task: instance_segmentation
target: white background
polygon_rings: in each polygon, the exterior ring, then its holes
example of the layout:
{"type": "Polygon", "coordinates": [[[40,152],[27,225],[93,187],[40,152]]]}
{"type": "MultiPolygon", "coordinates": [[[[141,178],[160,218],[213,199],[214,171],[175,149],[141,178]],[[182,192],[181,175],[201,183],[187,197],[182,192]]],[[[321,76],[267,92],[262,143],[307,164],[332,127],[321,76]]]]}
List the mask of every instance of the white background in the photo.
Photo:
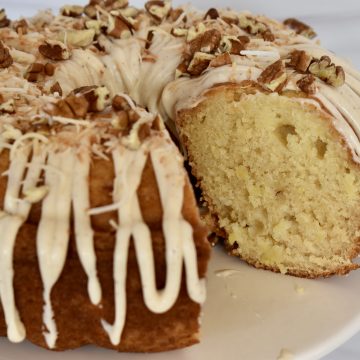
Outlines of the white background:
{"type": "MultiPolygon", "coordinates": [[[[360,0],[296,0],[269,0],[265,1],[255,0],[215,0],[209,1],[203,0],[193,1],[199,7],[205,8],[214,7],[222,7],[231,6],[237,8],[265,14],[279,19],[283,19],[287,17],[295,17],[304,21],[313,26],[317,32],[324,46],[350,60],[360,69],[360,0]]],[[[5,7],[8,11],[8,16],[13,17],[20,15],[28,16],[34,14],[39,8],[43,8],[44,1],[36,0],[30,1],[10,0],[0,0],[0,8],[5,7]]],[[[326,360],[360,360],[360,333],[336,351],[324,358],[326,360]]],[[[49,0],[48,5],[54,8],[61,6],[65,0],[49,0]]],[[[135,5],[142,4],[141,0],[131,2],[135,5]]],[[[85,3],[82,1],[74,0],[70,3],[85,3]]],[[[175,1],[176,4],[182,1],[175,1]]]]}

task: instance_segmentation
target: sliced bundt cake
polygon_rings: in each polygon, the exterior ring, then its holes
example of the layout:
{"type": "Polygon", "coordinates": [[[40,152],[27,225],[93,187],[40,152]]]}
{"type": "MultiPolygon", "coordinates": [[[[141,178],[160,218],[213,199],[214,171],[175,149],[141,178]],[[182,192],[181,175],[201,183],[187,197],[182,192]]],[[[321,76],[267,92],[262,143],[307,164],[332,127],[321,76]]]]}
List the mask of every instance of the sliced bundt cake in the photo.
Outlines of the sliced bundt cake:
{"type": "Polygon", "coordinates": [[[179,78],[167,86],[163,95],[163,102],[169,115],[175,119],[181,141],[187,152],[189,161],[202,192],[204,202],[209,211],[208,217],[216,233],[224,238],[229,253],[242,258],[255,266],[295,275],[308,277],[327,276],[334,274],[344,274],[359,266],[352,261],[360,251],[359,229],[360,171],[359,165],[360,75],[352,67],[302,35],[314,35],[310,28],[292,19],[283,24],[261,17],[232,13],[231,27],[217,11],[212,19],[197,23],[197,29],[204,27],[201,33],[187,44],[179,78]],[[220,23],[223,29],[220,37],[216,36],[220,23]],[[292,25],[302,36],[286,27],[292,25]]]}

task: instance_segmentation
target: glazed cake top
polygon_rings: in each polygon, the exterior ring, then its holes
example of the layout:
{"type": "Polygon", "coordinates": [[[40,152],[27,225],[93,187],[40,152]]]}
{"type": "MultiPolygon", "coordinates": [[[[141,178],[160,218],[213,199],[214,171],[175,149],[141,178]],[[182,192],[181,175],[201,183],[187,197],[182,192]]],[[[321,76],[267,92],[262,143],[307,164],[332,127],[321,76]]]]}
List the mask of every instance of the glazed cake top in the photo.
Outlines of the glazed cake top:
{"type": "Polygon", "coordinates": [[[321,47],[314,38],[316,34],[311,28],[295,19],[288,19],[283,23],[261,16],[231,10],[211,9],[204,13],[190,7],[172,8],[170,1],[148,1],[143,9],[134,8],[123,0],[106,1],[94,0],[87,6],[64,6],[57,17],[46,11],[33,18],[10,23],[3,11],[0,33],[3,40],[2,58],[0,65],[4,69],[0,75],[5,87],[21,91],[33,96],[31,106],[23,109],[20,101],[12,98],[10,91],[0,91],[3,97],[2,107],[6,107],[8,98],[16,109],[15,113],[20,116],[24,110],[27,117],[37,114],[49,103],[61,95],[66,96],[82,86],[105,86],[104,91],[111,97],[119,93],[127,93],[139,104],[154,113],[160,113],[174,131],[171,120],[179,109],[191,107],[197,104],[206,90],[220,83],[237,83],[247,80],[254,81],[268,92],[301,91],[302,99],[307,98],[315,105],[326,109],[334,118],[334,125],[345,138],[352,151],[354,159],[358,161],[359,145],[359,113],[360,75],[352,66],[321,47]]]}

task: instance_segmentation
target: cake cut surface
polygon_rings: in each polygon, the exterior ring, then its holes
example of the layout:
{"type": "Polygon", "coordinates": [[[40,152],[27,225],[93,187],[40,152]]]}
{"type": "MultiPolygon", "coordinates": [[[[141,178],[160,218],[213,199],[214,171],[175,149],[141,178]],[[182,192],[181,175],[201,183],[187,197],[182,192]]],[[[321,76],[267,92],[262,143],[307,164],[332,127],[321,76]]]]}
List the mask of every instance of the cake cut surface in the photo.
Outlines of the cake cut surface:
{"type": "Polygon", "coordinates": [[[216,214],[218,225],[228,236],[226,244],[231,253],[241,257],[253,265],[300,276],[313,277],[345,273],[358,267],[352,261],[359,251],[359,230],[358,214],[360,170],[358,164],[354,163],[344,141],[331,125],[331,117],[312,99],[303,97],[302,102],[290,95],[266,94],[250,89],[248,84],[237,86],[213,89],[206,95],[206,99],[194,109],[181,112],[179,118],[181,131],[194,171],[212,213],[216,214]]]}

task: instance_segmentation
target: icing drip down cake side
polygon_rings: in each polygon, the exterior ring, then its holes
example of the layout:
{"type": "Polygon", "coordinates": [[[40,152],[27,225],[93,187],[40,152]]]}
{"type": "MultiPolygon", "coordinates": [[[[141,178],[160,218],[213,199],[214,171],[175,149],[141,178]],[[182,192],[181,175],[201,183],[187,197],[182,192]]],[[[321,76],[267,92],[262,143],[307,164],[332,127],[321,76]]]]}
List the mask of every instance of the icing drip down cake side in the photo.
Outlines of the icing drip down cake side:
{"type": "Polygon", "coordinates": [[[200,12],[188,6],[174,8],[169,1],[148,1],[142,10],[129,6],[126,0],[91,0],[87,6],[64,6],[58,16],[46,11],[30,19],[9,20],[4,10],[0,11],[0,326],[0,335],[16,343],[27,339],[48,349],[63,350],[91,344],[123,351],[164,351],[198,343],[200,306],[205,300],[205,277],[209,255],[208,230],[202,223],[180,153],[171,139],[176,139],[190,164],[202,193],[201,199],[207,208],[204,219],[215,235],[224,239],[227,251],[255,266],[297,276],[314,277],[344,274],[358,267],[352,260],[359,254],[359,157],[360,75],[351,65],[320,47],[311,28],[295,19],[289,19],[282,23],[246,12],[216,9],[200,12]]]}
{"type": "MultiPolygon", "coordinates": [[[[192,191],[178,151],[171,141],[159,117],[150,114],[135,105],[126,95],[114,97],[110,106],[106,88],[93,87],[81,89],[63,99],[47,99],[43,113],[25,103],[16,103],[16,121],[2,123],[1,164],[2,177],[0,196],[3,207],[0,224],[2,230],[1,249],[0,295],[2,304],[0,334],[5,335],[12,341],[19,342],[27,338],[34,343],[52,349],[60,350],[73,348],[90,343],[123,351],[161,351],[185,346],[198,342],[200,304],[205,301],[205,286],[204,279],[209,253],[206,228],[201,224],[192,191]],[[73,111],[73,118],[66,117],[66,111],[73,111]]],[[[32,99],[28,91],[24,99],[32,99]]]]}

